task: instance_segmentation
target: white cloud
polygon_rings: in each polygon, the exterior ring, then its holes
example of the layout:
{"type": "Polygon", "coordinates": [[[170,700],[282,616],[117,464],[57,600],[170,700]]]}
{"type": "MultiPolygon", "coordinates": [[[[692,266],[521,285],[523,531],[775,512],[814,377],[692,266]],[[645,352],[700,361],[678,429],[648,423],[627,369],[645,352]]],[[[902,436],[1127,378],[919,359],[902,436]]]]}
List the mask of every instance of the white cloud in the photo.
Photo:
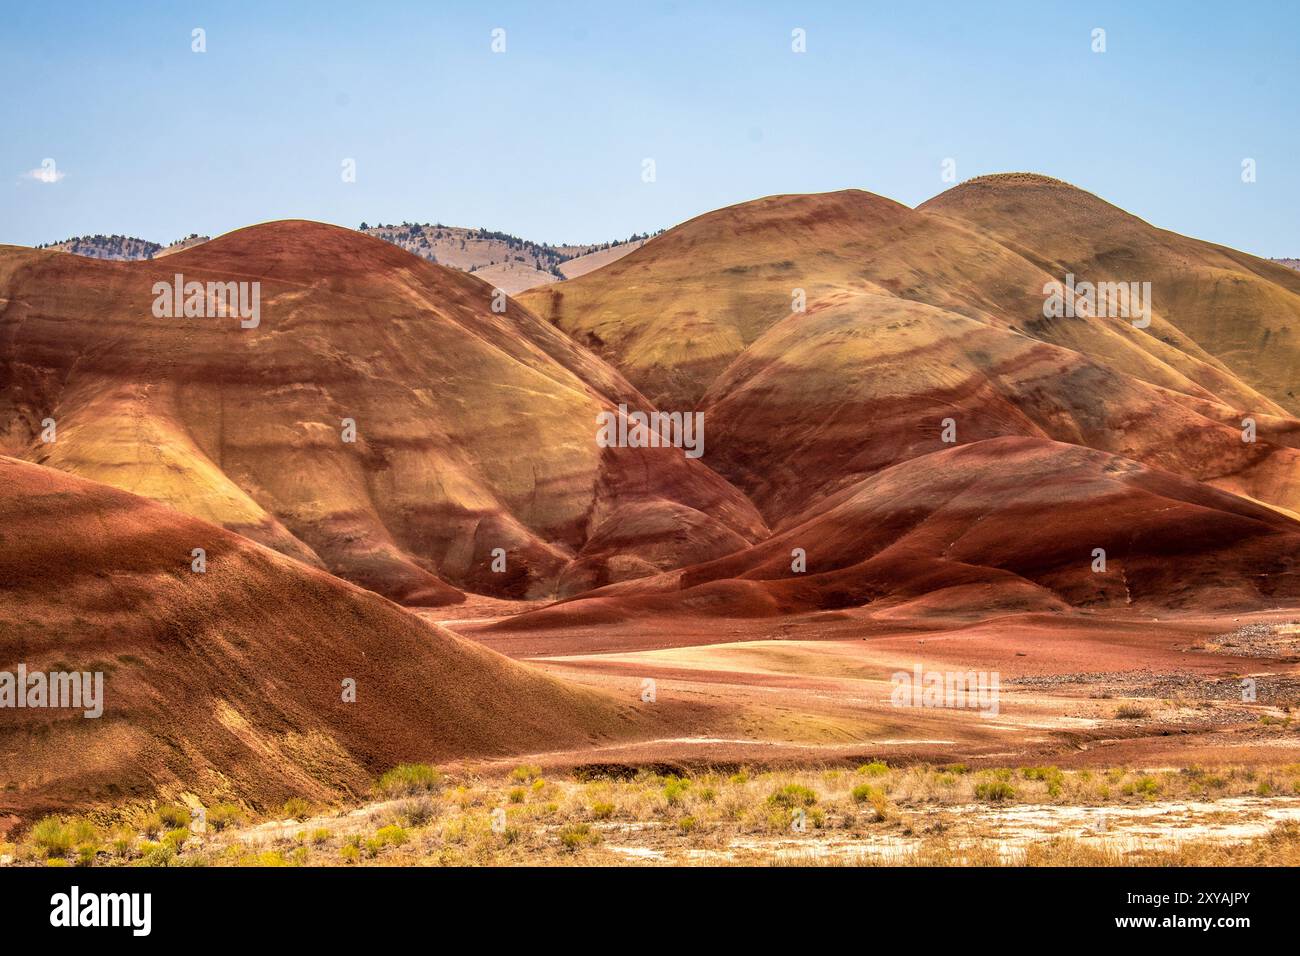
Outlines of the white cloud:
{"type": "Polygon", "coordinates": [[[45,159],[40,166],[23,174],[23,178],[46,184],[56,183],[64,178],[65,174],[62,170],[58,169],[53,159],[45,159]]]}

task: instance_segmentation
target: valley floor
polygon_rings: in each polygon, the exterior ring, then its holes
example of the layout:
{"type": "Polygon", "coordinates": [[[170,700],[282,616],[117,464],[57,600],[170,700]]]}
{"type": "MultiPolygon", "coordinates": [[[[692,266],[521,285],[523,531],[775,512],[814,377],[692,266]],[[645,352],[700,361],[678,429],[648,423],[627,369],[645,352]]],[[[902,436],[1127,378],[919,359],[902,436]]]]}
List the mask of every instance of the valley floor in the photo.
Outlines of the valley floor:
{"type": "Polygon", "coordinates": [[[489,779],[410,766],[379,781],[380,800],[352,809],[320,810],[298,805],[254,824],[236,808],[214,808],[205,827],[185,826],[186,807],[164,807],[103,826],[87,819],[37,827],[29,841],[5,849],[5,862],[17,864],[248,866],[445,865],[1007,865],[1011,866],[1214,865],[1300,865],[1300,764],[1265,770],[1243,767],[1144,772],[1122,769],[1065,771],[1053,766],[975,770],[963,765],[896,768],[875,761],[856,768],[795,771],[746,770],[681,776],[643,771],[630,778],[549,776],[532,764],[489,779]]]}
{"type": "Polygon", "coordinates": [[[655,739],[585,749],[400,768],[379,781],[371,803],[324,806],[293,799],[282,809],[233,804],[206,808],[203,828],[190,822],[198,800],[181,792],[167,805],[104,808],[81,818],[50,818],[0,850],[0,864],[175,865],[1298,865],[1300,861],[1300,633],[1292,611],[1247,616],[1017,615],[982,620],[893,618],[861,609],[772,620],[674,618],[559,630],[517,631],[492,626],[521,610],[510,602],[476,599],[462,605],[416,612],[553,674],[661,711],[655,739]],[[997,707],[895,706],[893,675],[917,670],[998,674],[997,707]]]}

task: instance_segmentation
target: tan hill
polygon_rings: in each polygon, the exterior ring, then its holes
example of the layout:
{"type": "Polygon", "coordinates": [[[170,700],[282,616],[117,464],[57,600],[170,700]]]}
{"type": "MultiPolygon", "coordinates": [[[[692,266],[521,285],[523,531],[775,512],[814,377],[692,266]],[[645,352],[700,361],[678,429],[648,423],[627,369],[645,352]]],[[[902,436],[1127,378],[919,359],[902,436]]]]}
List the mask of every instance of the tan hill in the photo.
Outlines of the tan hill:
{"type": "Polygon", "coordinates": [[[1171,344],[1123,323],[1043,322],[1043,285],[1054,277],[1012,250],[962,224],[856,190],[828,194],[770,197],[709,213],[666,232],[610,266],[574,280],[524,293],[520,300],[613,363],[658,406],[687,408],[700,400],[716,378],[765,331],[792,314],[795,297],[802,291],[809,310],[847,301],[863,292],[877,292],[942,308],[1014,332],[1092,354],[1122,372],[1199,397],[1218,396],[1265,411],[1281,411],[1160,320],[1155,327],[1177,339],[1171,344]]]}
{"type": "Polygon", "coordinates": [[[1157,308],[1149,331],[1122,320],[1043,319],[1044,287],[1054,276],[996,238],[987,238],[964,223],[858,191],[822,195],[773,197],[714,212],[676,227],[603,270],[520,297],[617,367],[662,408],[702,409],[713,437],[705,460],[749,495],[775,527],[817,500],[899,461],[944,449],[944,423],[951,418],[955,442],[1022,434],[1114,452],[1300,514],[1299,423],[1243,376],[1164,319],[1157,308]],[[1242,417],[1254,417],[1259,441],[1242,442],[1242,417]],[[791,309],[800,290],[806,297],[806,311],[791,309]]]}
{"type": "Polygon", "coordinates": [[[153,258],[162,258],[203,243],[209,241],[211,237],[192,234],[183,239],[178,240],[154,253],[153,258]]]}
{"type": "Polygon", "coordinates": [[[1025,174],[1007,174],[970,180],[918,207],[974,227],[1060,279],[1066,271],[1091,281],[1151,281],[1152,299],[1159,318],[1150,331],[1187,351],[1192,348],[1211,357],[1243,381],[1293,413],[1300,413],[1300,288],[1300,274],[1277,263],[1157,228],[1083,190],[1047,177],[1025,174]]]}
{"type": "Polygon", "coordinates": [[[636,249],[646,240],[636,235],[623,242],[588,245],[557,246],[525,240],[502,232],[431,224],[412,224],[367,226],[363,222],[361,231],[393,243],[426,260],[473,273],[495,287],[512,294],[581,274],[606,264],[636,249]]]}
{"type": "Polygon", "coordinates": [[[106,236],[100,235],[77,237],[59,242],[41,245],[35,248],[67,252],[90,258],[129,261],[163,257],[206,241],[210,238],[193,234],[166,246],[139,238],[117,235],[106,236]]]}
{"type": "Polygon", "coordinates": [[[252,227],[169,256],[165,262],[106,262],[0,246],[0,450],[150,497],[409,604],[437,604],[459,599],[462,588],[503,596],[544,596],[588,580],[619,580],[642,565],[607,569],[582,550],[615,515],[694,512],[698,530],[654,547],[650,567],[681,566],[712,555],[730,533],[752,542],[767,532],[746,498],[708,468],[674,448],[601,448],[595,443],[596,413],[621,403],[644,408],[644,399],[617,373],[513,301],[494,312],[493,289],[473,276],[421,260],[388,243],[346,229],[295,220],[252,227]],[[260,322],[245,329],[238,318],[155,318],[153,285],[178,273],[193,282],[260,282],[260,322]],[[57,421],[57,441],[42,441],[44,420],[57,421]],[[345,441],[346,419],[355,423],[355,442],[345,441]],[[582,572],[565,573],[581,554],[582,572]]]}
{"type": "Polygon", "coordinates": [[[670,613],[672,608],[721,613],[775,613],[919,598],[972,584],[971,606],[1161,605],[1258,607],[1295,601],[1291,566],[1300,530],[1300,423],[1289,411],[1288,319],[1300,278],[1268,262],[1151,228],[1071,187],[1037,177],[996,178],[999,218],[991,229],[976,215],[984,186],[967,184],[914,210],[863,192],[771,197],[710,213],[670,230],[605,269],[521,296],[537,312],[612,363],[660,407],[702,410],[711,438],[705,461],[749,495],[778,534],[770,540],[699,566],[622,584],[518,621],[579,621],[584,614],[670,613]],[[1122,318],[1044,318],[1045,286],[1068,270],[1097,281],[1153,279],[1153,305],[1149,329],[1122,318]],[[1281,343],[1271,361],[1247,360],[1212,333],[1214,302],[1230,307],[1233,333],[1240,341],[1281,343]],[[1163,298],[1168,283],[1154,264],[1179,261],[1208,302],[1163,298]],[[1099,267],[1126,229],[1148,263],[1147,273],[1099,267]],[[1091,575],[1091,548],[1104,546],[1114,559],[1109,577],[1091,575]],[[1044,259],[1057,235],[1071,236],[1075,258],[1044,259]],[[1018,244],[1005,233],[1026,221],[1044,228],[1018,244]],[[807,572],[792,569],[794,547],[807,550],[807,572]],[[1177,580],[1158,567],[1163,560],[1185,575],[1177,580]],[[1023,562],[1006,549],[1023,538],[1023,562]]]}
{"type": "Polygon", "coordinates": [[[103,672],[102,716],[89,720],[77,709],[0,709],[0,754],[4,755],[0,813],[30,818],[52,810],[191,792],[207,803],[238,798],[269,808],[294,795],[318,801],[365,795],[373,777],[399,763],[572,747],[625,737],[645,722],[633,706],[559,682],[422,621],[386,600],[201,521],[136,496],[39,466],[0,456],[0,672],[103,672]],[[206,549],[206,573],[193,573],[190,554],[196,546],[206,549]],[[355,681],[355,702],[344,701],[343,681],[355,681]]]}
{"type": "Polygon", "coordinates": [[[133,260],[150,258],[164,248],[161,244],[137,238],[115,234],[74,237],[66,240],[37,246],[36,248],[67,252],[90,258],[113,260],[133,260]]]}

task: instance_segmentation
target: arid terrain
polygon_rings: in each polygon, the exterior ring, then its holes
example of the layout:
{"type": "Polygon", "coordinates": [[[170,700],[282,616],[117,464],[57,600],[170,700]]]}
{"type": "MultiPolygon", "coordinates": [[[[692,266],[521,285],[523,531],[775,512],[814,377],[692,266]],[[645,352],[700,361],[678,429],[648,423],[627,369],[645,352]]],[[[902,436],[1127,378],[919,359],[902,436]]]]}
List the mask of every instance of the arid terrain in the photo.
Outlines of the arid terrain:
{"type": "Polygon", "coordinates": [[[723,863],[1255,863],[1300,862],[1300,272],[1160,229],[1058,179],[1017,173],[970,180],[914,208],[862,191],[767,197],[705,214],[627,249],[557,248],[480,268],[406,250],[410,242],[478,242],[439,226],[380,237],[311,221],[274,221],[130,262],[0,245],[0,670],[104,672],[104,715],[0,707],[0,861],[12,863],[723,863]],[[1065,279],[1147,285],[1128,315],[1048,315],[1045,290],[1065,279]],[[698,448],[647,439],[654,412],[699,420],[698,448]],[[198,284],[193,314],[158,315],[156,288],[180,274],[198,284]],[[258,283],[258,315],[210,314],[224,283],[258,283]],[[492,268],[558,269],[544,286],[510,285],[492,268]],[[619,421],[628,441],[598,440],[601,420],[619,421]]]}
{"type": "MultiPolygon", "coordinates": [[[[471,273],[512,295],[539,286],[586,274],[639,248],[649,236],[632,236],[626,240],[584,245],[558,245],[534,242],[500,232],[434,224],[362,225],[361,232],[392,243],[428,261],[471,273]]],[[[211,237],[193,234],[167,245],[124,235],[80,236],[37,246],[90,258],[120,261],[163,258],[209,241],[211,237]]]]}

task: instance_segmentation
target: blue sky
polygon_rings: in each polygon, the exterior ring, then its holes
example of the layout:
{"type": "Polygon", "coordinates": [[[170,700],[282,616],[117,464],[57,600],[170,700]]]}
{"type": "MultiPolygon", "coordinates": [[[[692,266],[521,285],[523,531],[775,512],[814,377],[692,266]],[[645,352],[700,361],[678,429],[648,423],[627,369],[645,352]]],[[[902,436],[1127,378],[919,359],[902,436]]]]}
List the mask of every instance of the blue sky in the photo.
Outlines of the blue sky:
{"type": "Polygon", "coordinates": [[[215,235],[254,222],[298,216],[349,225],[409,220],[495,228],[542,241],[600,241],[672,225],[708,210],[768,194],[859,187],[914,205],[943,190],[941,162],[954,158],[958,180],[994,171],[1031,170],[1064,178],[1161,226],[1267,256],[1300,256],[1299,3],[814,2],[539,2],[29,3],[0,0],[0,242],[34,244],[86,233],[125,233],[166,243],[191,232],[215,235]],[[791,29],[807,30],[807,53],[791,53],[791,29]],[[53,183],[31,176],[47,157],[55,161],[53,183]],[[190,51],[194,27],[206,29],[207,53],[190,51]],[[1257,182],[1241,182],[1242,159],[1256,160],[1257,182]],[[1091,31],[1106,29],[1106,53],[1092,53],[1091,31]],[[506,53],[489,49],[495,27],[506,29],[506,53]],[[357,182],[342,182],[343,159],[356,159],[357,182]],[[641,181],[645,157],[656,160],[656,182],[641,181]]]}

